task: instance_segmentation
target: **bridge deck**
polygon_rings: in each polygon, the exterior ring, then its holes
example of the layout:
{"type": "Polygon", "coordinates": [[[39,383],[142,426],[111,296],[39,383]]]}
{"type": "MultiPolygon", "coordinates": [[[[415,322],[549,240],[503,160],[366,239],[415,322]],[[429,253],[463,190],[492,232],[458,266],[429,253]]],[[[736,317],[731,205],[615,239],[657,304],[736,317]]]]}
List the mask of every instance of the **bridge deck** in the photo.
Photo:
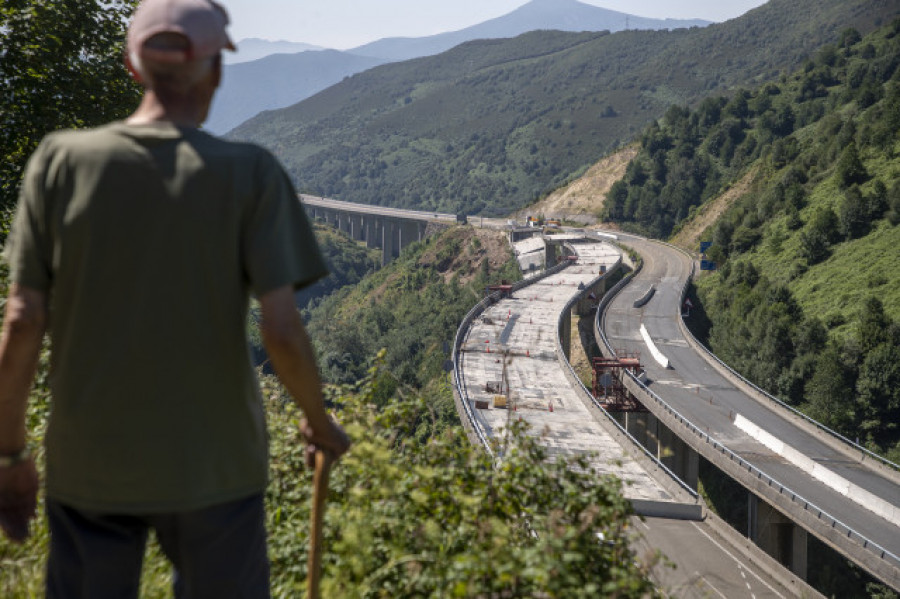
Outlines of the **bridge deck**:
{"type": "Polygon", "coordinates": [[[618,477],[624,482],[626,498],[659,502],[678,502],[675,498],[652,479],[645,469],[627,454],[602,426],[594,420],[559,367],[556,356],[557,326],[561,310],[577,291],[580,283],[587,284],[597,277],[600,265],[613,266],[619,258],[619,251],[607,244],[595,243],[576,246],[579,258],[576,265],[525,288],[489,308],[470,328],[463,346],[461,365],[467,393],[472,403],[482,399],[490,407],[475,410],[477,424],[487,436],[498,436],[511,417],[527,421],[551,453],[574,454],[596,453],[590,464],[600,472],[618,477]],[[493,407],[494,391],[487,390],[490,384],[497,385],[503,380],[503,362],[506,355],[510,402],[506,409],[493,407]]]}
{"type": "MultiPolygon", "coordinates": [[[[649,241],[631,237],[625,241],[642,255],[646,264],[634,283],[626,287],[610,305],[606,313],[605,330],[612,345],[619,350],[646,352],[647,346],[637,331],[643,323],[654,343],[672,364],[666,369],[651,360],[645,364],[651,390],[661,397],[677,412],[760,471],[812,504],[810,511],[821,510],[894,555],[883,558],[877,550],[865,558],[872,563],[884,561],[885,568],[897,575],[896,556],[900,555],[900,526],[895,515],[891,518],[876,513],[866,504],[900,506],[900,489],[893,474],[869,466],[867,462],[849,458],[849,448],[843,452],[824,440],[825,434],[817,434],[772,402],[762,402],[725,377],[691,346],[678,325],[681,291],[690,271],[690,259],[674,250],[649,241]],[[760,426],[768,435],[802,454],[809,465],[803,468],[750,436],[738,425],[745,421],[760,426]],[[814,466],[859,487],[866,500],[854,500],[852,494],[811,475],[814,466]],[[641,308],[634,308],[634,302],[652,284],[658,289],[652,300],[641,308]]],[[[855,545],[841,548],[853,552],[855,545]]]]}

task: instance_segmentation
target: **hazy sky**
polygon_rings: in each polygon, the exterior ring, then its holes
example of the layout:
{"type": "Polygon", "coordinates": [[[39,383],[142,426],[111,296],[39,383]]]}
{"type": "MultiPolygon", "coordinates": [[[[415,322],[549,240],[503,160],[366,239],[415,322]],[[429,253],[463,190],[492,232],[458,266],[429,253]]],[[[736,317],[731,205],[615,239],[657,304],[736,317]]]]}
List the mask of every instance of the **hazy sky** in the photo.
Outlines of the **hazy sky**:
{"type": "MultiPolygon", "coordinates": [[[[230,30],[235,41],[251,37],[302,42],[338,49],[346,49],[386,37],[420,37],[464,28],[505,14],[525,4],[528,0],[219,0],[230,11],[232,24],[230,30]]],[[[767,0],[580,0],[585,3],[635,15],[658,18],[700,18],[712,21],[725,21],[762,4],[767,0]]]]}

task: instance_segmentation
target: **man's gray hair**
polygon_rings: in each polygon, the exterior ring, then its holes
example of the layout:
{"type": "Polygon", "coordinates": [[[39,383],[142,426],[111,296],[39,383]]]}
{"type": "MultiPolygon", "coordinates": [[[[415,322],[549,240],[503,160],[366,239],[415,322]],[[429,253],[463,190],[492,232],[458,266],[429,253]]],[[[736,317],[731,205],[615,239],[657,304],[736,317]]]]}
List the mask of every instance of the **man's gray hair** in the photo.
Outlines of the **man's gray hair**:
{"type": "MultiPolygon", "coordinates": [[[[189,93],[210,71],[218,59],[218,55],[185,62],[173,63],[154,60],[140,57],[136,52],[130,52],[129,58],[134,69],[141,77],[147,87],[163,93],[167,92],[182,95],[189,93]]],[[[181,34],[170,32],[164,32],[150,37],[143,45],[159,51],[174,50],[186,50],[189,45],[188,39],[181,34]]]]}

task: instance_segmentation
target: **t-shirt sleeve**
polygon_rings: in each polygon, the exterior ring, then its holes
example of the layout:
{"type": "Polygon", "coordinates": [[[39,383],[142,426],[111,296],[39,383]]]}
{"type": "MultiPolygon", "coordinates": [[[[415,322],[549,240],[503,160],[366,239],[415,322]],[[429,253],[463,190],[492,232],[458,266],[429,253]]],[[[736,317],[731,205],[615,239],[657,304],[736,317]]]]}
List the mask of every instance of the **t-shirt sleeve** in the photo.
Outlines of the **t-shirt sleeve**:
{"type": "Polygon", "coordinates": [[[299,289],[327,275],[328,270],[320,251],[305,211],[287,175],[275,159],[269,153],[263,153],[257,171],[261,191],[250,210],[250,215],[244,231],[244,264],[251,288],[257,296],[285,285],[292,285],[294,289],[299,289]]]}
{"type": "Polygon", "coordinates": [[[44,181],[49,178],[50,161],[48,157],[47,145],[45,141],[34,153],[27,164],[21,186],[18,204],[11,231],[4,247],[4,257],[10,269],[10,280],[23,286],[43,291],[49,291],[52,280],[52,242],[49,228],[48,209],[46,202],[44,181]]]}

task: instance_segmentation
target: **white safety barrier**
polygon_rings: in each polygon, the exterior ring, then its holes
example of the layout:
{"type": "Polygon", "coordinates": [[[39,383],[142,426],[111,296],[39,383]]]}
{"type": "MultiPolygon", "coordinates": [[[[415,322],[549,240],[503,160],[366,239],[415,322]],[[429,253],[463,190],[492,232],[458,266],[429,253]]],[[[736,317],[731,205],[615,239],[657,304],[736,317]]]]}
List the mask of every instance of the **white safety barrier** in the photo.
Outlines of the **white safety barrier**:
{"type": "Polygon", "coordinates": [[[648,333],[644,324],[641,324],[640,333],[645,343],[648,347],[655,360],[664,368],[669,369],[669,360],[658,350],[648,333]]]}
{"type": "Polygon", "coordinates": [[[808,457],[739,414],[734,419],[735,426],[758,441],[793,465],[808,473],[821,482],[856,503],[894,524],[900,526],[900,508],[864,489],[854,484],[845,478],[808,457]]]}

